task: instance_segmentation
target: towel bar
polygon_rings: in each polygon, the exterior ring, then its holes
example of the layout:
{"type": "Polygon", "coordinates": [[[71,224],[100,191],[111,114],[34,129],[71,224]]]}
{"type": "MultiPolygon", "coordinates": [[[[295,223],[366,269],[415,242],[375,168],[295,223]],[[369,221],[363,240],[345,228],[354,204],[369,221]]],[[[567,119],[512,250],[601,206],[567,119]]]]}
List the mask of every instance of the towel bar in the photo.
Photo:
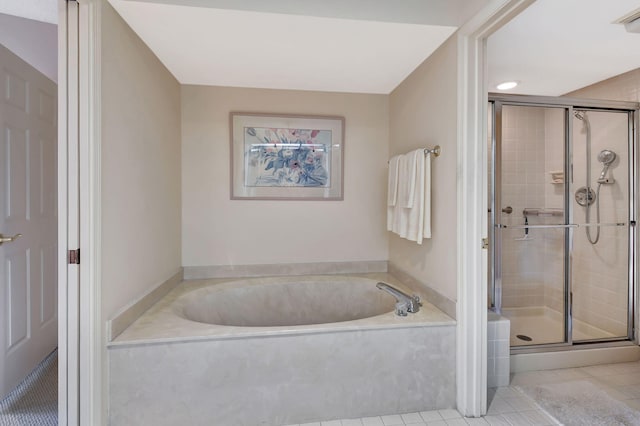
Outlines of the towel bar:
{"type": "MultiPolygon", "coordinates": [[[[436,157],[440,156],[441,152],[441,147],[438,145],[437,145],[433,148],[424,148],[424,153],[425,155],[429,154],[433,154],[434,157],[436,157]]],[[[386,162],[389,163],[389,161],[386,162]]]]}
{"type": "Polygon", "coordinates": [[[441,154],[441,147],[438,145],[431,149],[427,148],[424,149],[424,151],[425,155],[430,153],[437,157],[441,154]]]}

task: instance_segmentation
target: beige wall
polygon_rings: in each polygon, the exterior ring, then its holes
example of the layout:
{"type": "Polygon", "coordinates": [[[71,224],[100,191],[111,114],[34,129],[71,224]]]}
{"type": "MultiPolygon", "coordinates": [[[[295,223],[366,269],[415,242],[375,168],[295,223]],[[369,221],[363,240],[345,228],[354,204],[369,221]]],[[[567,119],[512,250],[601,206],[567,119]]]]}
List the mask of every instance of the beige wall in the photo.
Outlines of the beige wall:
{"type": "Polygon", "coordinates": [[[457,300],[456,283],[456,263],[457,249],[456,238],[457,216],[457,45],[455,34],[391,93],[389,107],[390,114],[389,151],[390,156],[421,147],[431,147],[438,144],[442,147],[442,155],[433,161],[432,174],[432,239],[424,241],[421,246],[390,233],[389,260],[405,272],[452,300],[457,300]]]}
{"type": "Polygon", "coordinates": [[[594,84],[567,94],[567,96],[582,98],[640,102],[640,68],[628,72],[594,84]]]}
{"type": "Polygon", "coordinates": [[[101,295],[103,319],[108,319],[119,309],[133,301],[176,273],[181,266],[180,125],[180,85],[105,0],[102,9],[102,141],[101,145],[102,205],[102,284],[101,295]]]}
{"type": "Polygon", "coordinates": [[[182,86],[182,204],[183,266],[236,265],[318,262],[340,262],[366,260],[386,260],[388,256],[385,210],[388,145],[388,96],[373,95],[195,86],[182,86]],[[262,201],[230,200],[229,187],[229,115],[230,111],[271,112],[344,116],[346,121],[345,150],[344,201],[262,201]]]}

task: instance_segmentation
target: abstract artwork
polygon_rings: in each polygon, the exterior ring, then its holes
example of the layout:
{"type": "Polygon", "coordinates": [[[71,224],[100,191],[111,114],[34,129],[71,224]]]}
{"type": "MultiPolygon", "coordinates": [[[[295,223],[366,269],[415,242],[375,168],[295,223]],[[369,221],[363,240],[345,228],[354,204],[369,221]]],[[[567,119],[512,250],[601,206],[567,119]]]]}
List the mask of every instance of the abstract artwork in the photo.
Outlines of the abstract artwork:
{"type": "Polygon", "coordinates": [[[327,130],[309,129],[263,128],[248,127],[244,129],[245,148],[248,153],[245,182],[245,186],[261,186],[274,187],[291,186],[314,187],[330,187],[330,161],[331,132],[327,130]]]}
{"type": "Polygon", "coordinates": [[[342,162],[344,121],[343,117],[325,117],[282,115],[275,116],[245,113],[231,113],[232,184],[231,199],[297,199],[338,200],[342,199],[342,162]]]}

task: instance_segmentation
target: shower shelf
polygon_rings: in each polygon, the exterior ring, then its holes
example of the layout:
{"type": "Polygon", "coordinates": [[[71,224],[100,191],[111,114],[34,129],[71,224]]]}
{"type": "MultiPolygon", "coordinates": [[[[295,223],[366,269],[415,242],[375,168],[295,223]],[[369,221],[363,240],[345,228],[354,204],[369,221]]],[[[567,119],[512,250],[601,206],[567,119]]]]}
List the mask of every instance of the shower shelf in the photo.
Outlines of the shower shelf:
{"type": "Polygon", "coordinates": [[[543,217],[560,216],[564,216],[564,210],[560,209],[554,209],[550,208],[548,209],[542,208],[526,208],[522,211],[524,216],[538,216],[543,217]]]}
{"type": "Polygon", "coordinates": [[[558,170],[560,171],[551,171],[547,172],[551,175],[551,182],[549,183],[556,184],[563,184],[564,182],[564,171],[558,170]]]}

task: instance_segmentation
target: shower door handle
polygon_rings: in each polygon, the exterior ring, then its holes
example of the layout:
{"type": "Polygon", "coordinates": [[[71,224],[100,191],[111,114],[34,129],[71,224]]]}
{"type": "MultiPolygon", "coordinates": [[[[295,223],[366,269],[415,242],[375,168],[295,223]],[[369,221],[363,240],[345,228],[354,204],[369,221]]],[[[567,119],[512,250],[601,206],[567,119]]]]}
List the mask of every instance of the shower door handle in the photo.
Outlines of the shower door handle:
{"type": "Polygon", "coordinates": [[[495,227],[501,229],[542,229],[565,228],[576,228],[580,226],[577,224],[570,224],[548,225],[512,225],[496,224],[495,227]]]}

